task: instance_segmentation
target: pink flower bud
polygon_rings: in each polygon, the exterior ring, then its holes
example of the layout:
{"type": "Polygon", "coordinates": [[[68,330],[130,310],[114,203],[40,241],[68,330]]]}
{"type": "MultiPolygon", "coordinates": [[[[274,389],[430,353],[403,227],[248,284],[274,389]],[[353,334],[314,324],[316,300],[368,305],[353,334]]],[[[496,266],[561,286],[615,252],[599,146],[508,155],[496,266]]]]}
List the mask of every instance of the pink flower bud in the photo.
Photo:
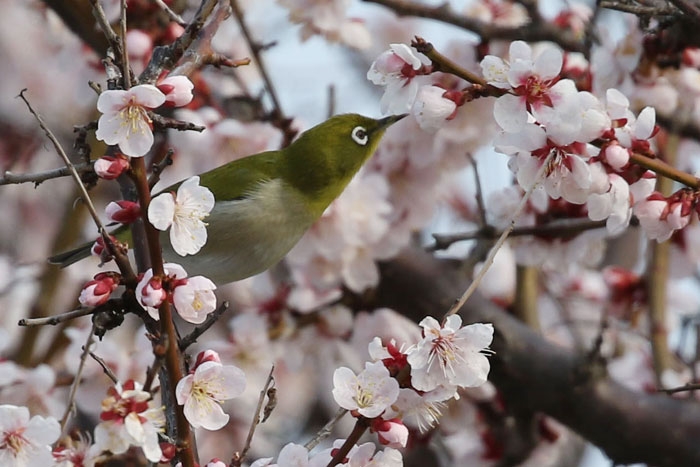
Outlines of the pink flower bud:
{"type": "Polygon", "coordinates": [[[174,444],[165,442],[161,442],[160,445],[162,455],[161,455],[160,463],[168,463],[174,458],[177,453],[177,448],[174,444]]]}
{"type": "Polygon", "coordinates": [[[156,308],[160,306],[167,297],[167,293],[163,288],[161,279],[151,277],[143,286],[140,291],[137,289],[139,301],[145,306],[156,308]]]}
{"type": "Polygon", "coordinates": [[[408,439],[408,429],[398,417],[390,420],[384,420],[380,418],[376,418],[372,423],[371,427],[371,431],[376,433],[381,444],[394,448],[406,447],[408,439]]]}
{"type": "Polygon", "coordinates": [[[126,224],[134,222],[141,217],[141,212],[139,204],[135,202],[123,200],[110,202],[107,206],[105,210],[107,216],[111,221],[126,224]]]}
{"type": "Polygon", "coordinates": [[[93,169],[99,177],[108,180],[112,180],[117,178],[125,171],[129,169],[129,160],[126,156],[119,154],[112,156],[104,156],[94,162],[93,169]]]}
{"type": "Polygon", "coordinates": [[[218,352],[208,349],[201,352],[197,355],[195,364],[194,365],[190,372],[191,374],[195,371],[197,367],[206,362],[212,362],[221,363],[221,361],[218,352]]]}
{"type": "Polygon", "coordinates": [[[689,47],[684,49],[682,53],[682,61],[685,65],[696,68],[700,68],[700,48],[694,47],[689,47]]]}
{"type": "Polygon", "coordinates": [[[79,302],[84,306],[98,306],[107,302],[111,294],[118,286],[120,282],[120,278],[119,274],[111,272],[101,273],[94,276],[94,279],[86,283],[79,296],[79,302]]]}
{"type": "Polygon", "coordinates": [[[616,144],[612,144],[606,148],[604,153],[606,162],[614,169],[617,171],[621,171],[629,162],[629,153],[628,149],[616,144]]]}
{"type": "Polygon", "coordinates": [[[186,76],[180,75],[170,76],[162,80],[157,86],[160,91],[166,96],[166,101],[164,105],[171,107],[180,107],[189,104],[193,98],[192,91],[195,85],[186,76]]]}

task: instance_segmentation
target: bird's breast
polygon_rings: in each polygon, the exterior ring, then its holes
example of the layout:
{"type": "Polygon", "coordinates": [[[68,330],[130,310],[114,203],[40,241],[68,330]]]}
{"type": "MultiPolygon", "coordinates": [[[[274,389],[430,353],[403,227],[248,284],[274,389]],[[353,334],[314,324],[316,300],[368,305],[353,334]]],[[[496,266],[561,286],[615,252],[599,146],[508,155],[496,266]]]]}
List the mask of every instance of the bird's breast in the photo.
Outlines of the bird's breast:
{"type": "Polygon", "coordinates": [[[208,239],[206,244],[196,255],[181,257],[168,247],[163,250],[167,260],[179,263],[187,270],[189,275],[204,275],[218,284],[222,284],[246,278],[264,271],[280,261],[299,240],[316,218],[299,192],[280,179],[262,182],[251,190],[244,198],[228,201],[216,200],[215,207],[206,219],[208,239]]]}

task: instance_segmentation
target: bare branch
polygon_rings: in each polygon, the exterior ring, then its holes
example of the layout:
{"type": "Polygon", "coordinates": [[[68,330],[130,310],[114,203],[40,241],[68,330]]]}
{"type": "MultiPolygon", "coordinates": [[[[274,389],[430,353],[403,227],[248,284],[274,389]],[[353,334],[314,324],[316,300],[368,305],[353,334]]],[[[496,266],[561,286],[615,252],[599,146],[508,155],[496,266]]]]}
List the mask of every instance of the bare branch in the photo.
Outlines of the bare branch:
{"type": "Polygon", "coordinates": [[[93,324],[83,348],[78,368],[71,386],[66,409],[60,423],[62,433],[65,433],[69,419],[74,410],[75,398],[77,393],[77,389],[81,382],[82,373],[91,347],[94,342],[94,334],[95,326],[93,324]]]}
{"type": "Polygon", "coordinates": [[[95,312],[95,308],[89,307],[91,308],[81,308],[68,312],[59,315],[41,318],[28,318],[20,319],[18,323],[19,326],[29,326],[56,325],[73,319],[91,314],[95,312]]]}
{"type": "Polygon", "coordinates": [[[199,337],[218,321],[218,320],[229,308],[229,301],[224,301],[215,311],[209,314],[204,322],[198,326],[189,334],[180,340],[179,347],[181,351],[185,351],[189,346],[196,342],[199,337]]]}
{"type": "MultiPolygon", "coordinates": [[[[63,177],[72,175],[72,171],[70,167],[61,167],[59,168],[51,169],[41,172],[26,174],[15,174],[7,170],[0,178],[0,185],[28,183],[34,183],[36,187],[43,182],[50,179],[63,177]]],[[[75,170],[80,174],[88,172],[92,169],[92,164],[80,164],[74,166],[75,170]]]]}
{"type": "Polygon", "coordinates": [[[259,423],[261,423],[261,415],[265,398],[274,381],[273,374],[275,366],[274,368],[274,364],[271,368],[266,381],[260,393],[258,402],[244,447],[240,452],[235,453],[231,462],[230,465],[236,467],[240,467],[248,452],[251,446],[255,431],[259,423]]]}
{"type": "Polygon", "coordinates": [[[433,7],[403,0],[364,0],[365,2],[380,4],[390,9],[400,16],[413,16],[437,20],[449,24],[471,31],[477,34],[484,40],[500,39],[504,40],[547,41],[555,42],[567,51],[586,52],[586,44],[569,30],[560,28],[549,22],[544,22],[540,24],[530,23],[522,26],[514,27],[499,26],[476,19],[460,15],[454,12],[446,2],[441,6],[433,7]]]}
{"type": "Polygon", "coordinates": [[[162,0],[154,0],[157,5],[165,12],[172,21],[183,27],[187,26],[187,22],[179,15],[175,12],[162,0]]]}
{"type": "Polygon", "coordinates": [[[336,413],[332,419],[322,427],[316,435],[303,446],[310,451],[318,445],[321,441],[330,436],[335,425],[342,419],[344,415],[348,413],[348,409],[344,409],[340,408],[336,413]]]}
{"type": "Polygon", "coordinates": [[[458,312],[467,300],[475,291],[492,264],[496,255],[505,242],[515,226],[515,220],[518,218],[525,207],[532,193],[541,181],[544,176],[549,165],[554,155],[554,151],[546,157],[534,178],[535,182],[524,194],[523,197],[512,215],[509,227],[504,230],[499,238],[491,249],[481,268],[469,286],[454,303],[446,313],[444,319],[458,312]]]}

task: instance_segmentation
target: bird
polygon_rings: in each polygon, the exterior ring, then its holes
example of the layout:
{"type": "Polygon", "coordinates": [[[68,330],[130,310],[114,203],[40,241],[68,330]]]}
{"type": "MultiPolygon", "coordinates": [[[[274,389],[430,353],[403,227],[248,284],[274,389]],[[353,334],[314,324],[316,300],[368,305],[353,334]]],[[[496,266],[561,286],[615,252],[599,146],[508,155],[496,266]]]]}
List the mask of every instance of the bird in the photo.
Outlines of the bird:
{"type": "MultiPolygon", "coordinates": [[[[193,255],[181,256],[173,250],[167,233],[163,231],[160,236],[164,261],[178,263],[191,275],[204,275],[219,285],[241,280],[263,272],[279,262],[294,246],[334,200],[339,196],[367,160],[372,156],[387,128],[407,115],[403,114],[374,119],[357,114],[341,114],[333,117],[304,132],[286,148],[252,155],[230,162],[200,175],[200,185],[208,188],[215,197],[214,207],[204,221],[207,225],[207,241],[200,251],[193,255]]],[[[49,262],[65,267],[91,255],[92,242],[49,258],[49,262]]],[[[121,241],[130,240],[130,229],[124,226],[112,233],[121,241]]],[[[171,192],[178,189],[180,182],[162,191],[171,192]]]]}

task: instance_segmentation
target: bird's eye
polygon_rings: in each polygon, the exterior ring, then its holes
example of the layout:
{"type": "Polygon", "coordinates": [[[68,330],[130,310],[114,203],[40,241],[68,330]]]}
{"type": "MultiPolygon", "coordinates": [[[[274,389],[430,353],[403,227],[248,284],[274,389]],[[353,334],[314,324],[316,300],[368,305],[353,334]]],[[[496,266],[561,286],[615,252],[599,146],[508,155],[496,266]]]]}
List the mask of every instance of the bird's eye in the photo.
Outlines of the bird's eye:
{"type": "Polygon", "coordinates": [[[368,134],[365,128],[361,126],[356,126],[352,131],[351,135],[353,140],[358,144],[362,146],[366,145],[368,141],[368,134]]]}

